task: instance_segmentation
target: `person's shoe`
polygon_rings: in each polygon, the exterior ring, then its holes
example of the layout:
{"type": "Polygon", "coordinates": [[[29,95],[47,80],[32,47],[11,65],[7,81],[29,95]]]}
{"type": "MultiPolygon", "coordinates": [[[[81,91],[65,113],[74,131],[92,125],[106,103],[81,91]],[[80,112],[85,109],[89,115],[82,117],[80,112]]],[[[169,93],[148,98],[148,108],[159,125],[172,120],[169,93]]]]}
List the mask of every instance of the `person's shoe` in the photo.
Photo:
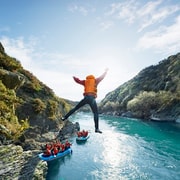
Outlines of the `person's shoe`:
{"type": "Polygon", "coordinates": [[[61,117],[61,120],[64,121],[67,119],[65,117],[61,117]]]}
{"type": "Polygon", "coordinates": [[[101,133],[103,132],[98,129],[95,129],[95,132],[97,133],[101,133]]]}

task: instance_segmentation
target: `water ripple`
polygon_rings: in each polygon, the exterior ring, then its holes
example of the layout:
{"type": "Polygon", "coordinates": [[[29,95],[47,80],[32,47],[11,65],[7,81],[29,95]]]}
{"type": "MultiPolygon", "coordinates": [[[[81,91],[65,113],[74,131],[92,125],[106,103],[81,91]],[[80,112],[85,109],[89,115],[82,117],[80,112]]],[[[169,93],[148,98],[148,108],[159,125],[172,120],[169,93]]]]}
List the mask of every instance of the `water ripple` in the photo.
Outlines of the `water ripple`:
{"type": "Polygon", "coordinates": [[[155,180],[159,179],[168,180],[179,180],[180,174],[179,168],[180,166],[180,155],[179,130],[167,128],[164,125],[164,129],[156,125],[139,121],[135,119],[130,119],[101,116],[100,122],[100,126],[103,131],[103,134],[94,133],[93,119],[91,114],[83,114],[81,113],[74,116],[72,120],[80,122],[81,129],[85,129],[90,131],[90,137],[86,143],[82,145],[76,144],[75,137],[71,139],[73,146],[73,153],[71,157],[67,157],[49,165],[49,169],[47,179],[54,180],[64,179],[69,180],[105,180],[109,179],[116,180],[155,180]]]}

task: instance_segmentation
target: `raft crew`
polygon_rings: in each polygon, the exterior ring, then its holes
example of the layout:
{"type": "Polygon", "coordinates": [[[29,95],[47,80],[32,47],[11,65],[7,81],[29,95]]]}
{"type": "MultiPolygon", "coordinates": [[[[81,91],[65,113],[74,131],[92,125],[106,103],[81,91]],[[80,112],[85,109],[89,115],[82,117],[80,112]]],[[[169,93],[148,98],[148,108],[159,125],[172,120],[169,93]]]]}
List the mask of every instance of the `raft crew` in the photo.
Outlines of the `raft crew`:
{"type": "Polygon", "coordinates": [[[51,150],[48,146],[43,154],[44,157],[47,157],[51,155],[52,153],[51,154],[51,150]]]}
{"type": "Polygon", "coordinates": [[[71,147],[69,146],[73,145],[67,141],[65,143],[65,150],[69,148],[71,147]]]}
{"type": "Polygon", "coordinates": [[[59,141],[53,142],[55,143],[46,144],[45,146],[45,150],[43,154],[44,157],[47,157],[52,155],[56,156],[59,152],[63,152],[69,148],[70,148],[71,144],[72,145],[68,140],[64,143],[66,144],[64,144],[59,141]]]}
{"type": "Polygon", "coordinates": [[[77,134],[78,137],[87,137],[88,135],[88,131],[82,130],[83,131],[78,131],[77,134]]]}

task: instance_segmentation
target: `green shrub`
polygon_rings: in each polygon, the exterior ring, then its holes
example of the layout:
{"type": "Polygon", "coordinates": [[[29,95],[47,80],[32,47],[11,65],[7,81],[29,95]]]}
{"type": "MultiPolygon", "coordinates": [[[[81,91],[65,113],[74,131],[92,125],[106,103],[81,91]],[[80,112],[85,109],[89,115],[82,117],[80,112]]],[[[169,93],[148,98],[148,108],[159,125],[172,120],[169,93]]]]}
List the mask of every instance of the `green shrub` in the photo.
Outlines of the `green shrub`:
{"type": "Polygon", "coordinates": [[[56,101],[52,100],[48,100],[48,117],[51,119],[55,119],[58,106],[58,103],[56,101]]]}
{"type": "Polygon", "coordinates": [[[161,110],[161,112],[168,108],[169,108],[175,104],[180,101],[180,98],[177,93],[173,93],[169,91],[160,91],[156,93],[151,91],[152,92],[148,92],[144,91],[145,92],[140,92],[139,95],[135,96],[133,99],[128,102],[127,106],[127,110],[129,110],[133,112],[136,116],[145,118],[151,115],[151,111],[160,112],[161,110]]]}
{"type": "Polygon", "coordinates": [[[28,128],[29,126],[28,120],[22,120],[20,123],[15,113],[15,108],[16,104],[20,102],[20,99],[16,97],[16,95],[14,91],[6,88],[0,80],[0,128],[0,134],[4,134],[5,135],[7,139],[11,139],[14,140],[20,136],[24,130],[28,128]]]}
{"type": "Polygon", "coordinates": [[[105,103],[104,107],[103,107],[105,111],[107,111],[118,110],[119,106],[119,103],[117,102],[111,102],[109,101],[105,103]]]}
{"type": "Polygon", "coordinates": [[[156,108],[159,104],[158,99],[156,97],[156,93],[151,91],[152,92],[148,92],[144,91],[145,92],[140,92],[139,95],[136,96],[131,100],[127,103],[127,110],[133,111],[136,116],[145,118],[149,116],[151,110],[156,108]]]}
{"type": "Polygon", "coordinates": [[[40,113],[44,111],[46,107],[46,105],[40,100],[42,99],[37,98],[32,100],[34,101],[32,102],[34,110],[36,113],[40,113]]]}
{"type": "Polygon", "coordinates": [[[17,60],[14,58],[12,58],[6,55],[1,55],[0,58],[0,67],[2,67],[4,69],[11,71],[16,71],[22,69],[21,63],[17,60]]]}
{"type": "Polygon", "coordinates": [[[62,107],[63,111],[66,113],[73,107],[63,99],[60,99],[60,100],[62,107]]]}

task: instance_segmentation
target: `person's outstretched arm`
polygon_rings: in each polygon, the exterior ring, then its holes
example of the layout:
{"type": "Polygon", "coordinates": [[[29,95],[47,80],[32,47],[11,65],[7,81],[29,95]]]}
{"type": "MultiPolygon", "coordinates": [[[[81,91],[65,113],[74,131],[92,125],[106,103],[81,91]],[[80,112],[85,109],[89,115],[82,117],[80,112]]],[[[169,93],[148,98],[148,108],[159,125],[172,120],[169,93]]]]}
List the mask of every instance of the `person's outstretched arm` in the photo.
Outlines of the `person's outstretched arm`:
{"type": "Polygon", "coordinates": [[[84,85],[85,84],[85,80],[81,80],[78,78],[74,76],[73,77],[74,81],[79,84],[84,85]]]}
{"type": "Polygon", "coordinates": [[[106,68],[104,73],[100,76],[97,78],[96,79],[96,80],[97,86],[99,82],[103,80],[107,73],[108,69],[109,68],[106,68]]]}

